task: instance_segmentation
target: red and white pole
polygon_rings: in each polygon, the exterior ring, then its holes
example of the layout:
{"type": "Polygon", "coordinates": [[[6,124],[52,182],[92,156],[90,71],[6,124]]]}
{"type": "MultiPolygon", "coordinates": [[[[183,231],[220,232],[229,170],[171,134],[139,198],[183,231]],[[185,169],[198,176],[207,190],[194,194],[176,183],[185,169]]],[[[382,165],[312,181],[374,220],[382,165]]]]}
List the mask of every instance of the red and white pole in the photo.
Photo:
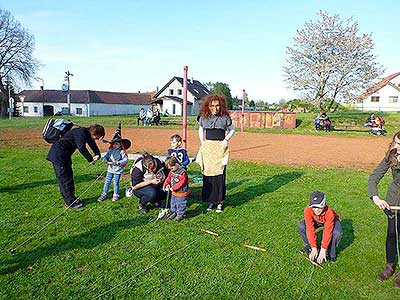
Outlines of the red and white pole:
{"type": "Polygon", "coordinates": [[[183,134],[182,132],[183,138],[183,148],[186,149],[187,149],[186,145],[187,141],[187,90],[188,70],[188,66],[184,66],[184,70],[183,87],[183,101],[182,110],[183,110],[182,115],[183,117],[182,126],[183,134]]]}
{"type": "Polygon", "coordinates": [[[242,104],[242,112],[241,116],[242,114],[241,125],[241,132],[244,132],[244,114],[245,102],[246,94],[245,89],[243,89],[242,104]]]}

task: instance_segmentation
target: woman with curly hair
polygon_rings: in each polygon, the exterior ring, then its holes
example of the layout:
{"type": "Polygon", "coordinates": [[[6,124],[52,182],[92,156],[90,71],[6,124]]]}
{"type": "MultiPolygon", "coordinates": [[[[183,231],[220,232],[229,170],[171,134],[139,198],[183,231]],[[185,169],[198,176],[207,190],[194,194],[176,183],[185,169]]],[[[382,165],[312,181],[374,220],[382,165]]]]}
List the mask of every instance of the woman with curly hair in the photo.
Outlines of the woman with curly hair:
{"type": "Polygon", "coordinates": [[[201,145],[196,161],[200,164],[203,177],[202,200],[209,203],[207,210],[208,212],[215,208],[217,212],[222,212],[226,191],[226,167],[228,160],[228,142],[233,137],[235,130],[228,111],[226,99],[222,96],[216,95],[208,95],[202,101],[198,122],[199,124],[199,137],[201,145]]]}
{"type": "MultiPolygon", "coordinates": [[[[399,250],[398,241],[400,229],[400,212],[397,210],[391,209],[391,206],[400,206],[400,131],[393,136],[392,141],[389,146],[384,158],[370,176],[368,183],[368,190],[370,197],[379,208],[385,211],[388,219],[388,224],[386,240],[386,266],[382,273],[378,274],[378,280],[383,281],[388,279],[395,273],[395,266],[396,256],[399,250]],[[390,168],[392,172],[392,180],[388,188],[385,201],[378,196],[378,184],[390,168]]],[[[400,288],[400,270],[397,274],[395,281],[395,285],[400,288]]]]}

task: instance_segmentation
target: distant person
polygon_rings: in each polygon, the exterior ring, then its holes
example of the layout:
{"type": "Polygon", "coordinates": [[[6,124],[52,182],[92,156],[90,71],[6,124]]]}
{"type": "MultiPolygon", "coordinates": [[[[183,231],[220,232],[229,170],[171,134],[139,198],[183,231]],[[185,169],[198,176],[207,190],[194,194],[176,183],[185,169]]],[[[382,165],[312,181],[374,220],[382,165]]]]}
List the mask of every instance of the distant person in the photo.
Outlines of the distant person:
{"type": "Polygon", "coordinates": [[[155,109],[153,117],[153,123],[158,126],[161,119],[160,113],[158,109],[155,109]]]}
{"type": "Polygon", "coordinates": [[[141,125],[140,124],[140,122],[141,122],[143,126],[145,121],[146,115],[146,113],[143,107],[142,107],[139,112],[139,114],[137,120],[137,126],[141,125]]]}
{"type": "Polygon", "coordinates": [[[146,116],[144,124],[146,126],[151,126],[153,116],[153,112],[151,107],[149,107],[146,112],[146,116]]]}
{"type": "Polygon", "coordinates": [[[172,157],[171,156],[176,158],[180,164],[186,168],[190,162],[186,149],[182,148],[182,139],[180,135],[176,134],[170,137],[170,140],[171,148],[167,150],[166,158],[172,157]]]}
{"type": "Polygon", "coordinates": [[[169,217],[169,219],[173,219],[174,221],[179,222],[183,220],[185,216],[187,205],[187,199],[189,195],[189,188],[188,175],[185,167],[182,166],[175,157],[172,156],[166,159],[165,165],[170,171],[163,185],[163,188],[165,192],[171,191],[172,194],[171,199],[171,208],[172,213],[169,217]]]}
{"type": "Polygon", "coordinates": [[[319,191],[315,191],[310,196],[309,205],[304,210],[304,218],[298,225],[298,230],[305,245],[300,251],[305,254],[309,254],[309,258],[314,261],[315,260],[320,264],[325,261],[329,260],[335,263],[336,259],[336,249],[341,239],[342,229],[339,217],[334,210],[327,205],[325,194],[319,191]],[[321,247],[318,252],[316,229],[324,226],[322,237],[321,247]]]}
{"type": "Polygon", "coordinates": [[[325,129],[326,133],[327,132],[331,130],[331,121],[330,119],[325,112],[323,113],[322,114],[320,119],[322,120],[322,125],[325,129]]]}
{"type": "Polygon", "coordinates": [[[83,202],[75,196],[75,190],[72,166],[72,155],[77,148],[88,162],[92,164],[100,158],[100,151],[95,141],[104,137],[105,131],[103,126],[97,124],[87,127],[80,127],[72,129],[65,134],[51,146],[46,159],[52,162],[55,173],[61,194],[67,208],[79,209],[83,206],[83,202]],[[94,153],[93,158],[86,147],[87,143],[94,153]]]}
{"type": "Polygon", "coordinates": [[[128,155],[126,151],[131,145],[131,142],[127,139],[122,139],[121,134],[121,123],[116,131],[115,135],[109,143],[109,149],[105,155],[103,159],[104,163],[108,164],[107,172],[104,186],[103,191],[97,200],[100,202],[105,200],[111,183],[114,178],[114,187],[112,201],[115,202],[120,199],[120,180],[125,167],[128,163],[128,155]]]}
{"type": "MultiPolygon", "coordinates": [[[[399,184],[400,182],[400,130],[393,137],[384,157],[370,176],[368,182],[368,192],[375,205],[385,212],[388,222],[386,240],[386,265],[383,271],[378,276],[379,281],[384,281],[390,278],[394,274],[396,265],[396,259],[399,240],[400,226],[400,211],[396,210],[391,211],[391,206],[399,206],[400,202],[399,184]],[[392,180],[388,187],[385,200],[381,199],[378,192],[378,184],[384,176],[389,170],[391,170],[392,180]]],[[[400,288],[400,271],[399,269],[395,281],[395,286],[400,288]]],[[[397,261],[400,259],[398,256],[397,261]]]]}
{"type": "Polygon", "coordinates": [[[321,122],[320,117],[321,116],[317,115],[314,120],[315,131],[316,130],[320,130],[321,126],[321,122]]]}

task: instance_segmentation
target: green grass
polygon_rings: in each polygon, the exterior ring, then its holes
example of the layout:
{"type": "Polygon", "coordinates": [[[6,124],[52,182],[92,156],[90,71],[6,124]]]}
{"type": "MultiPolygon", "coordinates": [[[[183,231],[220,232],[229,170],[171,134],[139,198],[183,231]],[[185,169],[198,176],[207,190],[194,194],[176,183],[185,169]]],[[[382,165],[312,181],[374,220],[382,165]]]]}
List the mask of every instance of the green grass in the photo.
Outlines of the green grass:
{"type": "MultiPolygon", "coordinates": [[[[248,128],[244,131],[253,132],[262,132],[284,134],[291,134],[324,135],[350,136],[365,137],[369,136],[368,132],[368,128],[363,126],[370,114],[366,112],[354,111],[337,112],[329,115],[336,129],[330,133],[326,133],[322,131],[315,131],[313,121],[316,115],[315,113],[297,113],[297,127],[294,129],[260,129],[248,128]],[[346,124],[353,124],[346,128],[346,124]]],[[[102,117],[93,117],[89,118],[81,117],[69,117],[76,125],[86,126],[97,123],[107,127],[116,127],[120,120],[123,127],[137,127],[136,122],[136,116],[104,116],[102,117]]],[[[43,128],[45,123],[48,118],[15,118],[11,121],[7,119],[0,119],[0,130],[12,129],[14,130],[30,128],[38,130],[43,128]]],[[[392,135],[400,129],[400,113],[389,113],[385,112],[383,115],[386,121],[385,129],[388,131],[388,135],[392,135]]],[[[196,116],[188,116],[188,129],[197,129],[196,120],[196,116]]],[[[164,120],[168,120],[174,122],[180,121],[182,117],[163,117],[164,120]]],[[[156,128],[178,128],[178,125],[164,125],[156,128]]]]}
{"type": "MultiPolygon", "coordinates": [[[[0,299],[92,299],[113,288],[100,299],[347,299],[397,299],[400,295],[400,291],[394,287],[393,280],[380,284],[375,278],[385,264],[385,250],[386,218],[367,197],[366,184],[368,173],[350,170],[280,167],[254,163],[230,162],[227,172],[227,204],[224,214],[204,214],[205,204],[200,201],[201,184],[192,184],[187,219],[178,224],[172,221],[152,222],[158,212],[153,210],[145,216],[139,213],[136,198],[124,198],[114,204],[110,200],[99,204],[96,199],[101,191],[103,179],[93,182],[104,170],[103,164],[89,166],[79,154],[73,156],[77,195],[88,189],[83,198],[86,205],[82,211],[66,211],[51,225],[12,255],[6,252],[29,238],[50,220],[64,211],[51,164],[45,160],[46,152],[42,150],[0,148],[0,229],[0,299]],[[296,228],[311,191],[323,190],[327,195],[329,204],[340,214],[344,231],[337,262],[325,264],[324,270],[316,269],[297,251],[303,246],[296,228]],[[267,248],[267,252],[263,253],[243,248],[245,243],[267,248]],[[206,229],[221,233],[220,238],[205,234],[200,229],[206,229]]],[[[199,175],[199,168],[190,164],[189,173],[191,178],[199,175]]],[[[128,176],[122,179],[122,187],[128,186],[128,176]]],[[[386,189],[389,177],[381,185],[382,190],[386,189]]]]}

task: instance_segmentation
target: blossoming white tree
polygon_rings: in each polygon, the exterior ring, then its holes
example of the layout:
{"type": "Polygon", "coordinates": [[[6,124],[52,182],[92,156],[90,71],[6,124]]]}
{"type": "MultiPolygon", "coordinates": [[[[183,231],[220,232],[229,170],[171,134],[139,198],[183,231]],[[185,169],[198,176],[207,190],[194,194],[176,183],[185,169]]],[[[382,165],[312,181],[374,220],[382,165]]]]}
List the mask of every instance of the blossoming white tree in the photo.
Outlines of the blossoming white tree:
{"type": "Polygon", "coordinates": [[[372,39],[372,34],[359,34],[359,24],[351,18],[342,21],[338,15],[331,16],[322,11],[318,13],[319,20],[315,22],[311,21],[306,23],[302,29],[298,30],[292,47],[287,47],[287,59],[283,70],[285,79],[288,87],[300,92],[305,99],[309,99],[323,111],[335,111],[337,107],[336,101],[340,100],[347,101],[356,99],[367,87],[371,85],[378,76],[382,74],[383,69],[378,63],[376,57],[373,53],[374,43],[372,39]]]}

